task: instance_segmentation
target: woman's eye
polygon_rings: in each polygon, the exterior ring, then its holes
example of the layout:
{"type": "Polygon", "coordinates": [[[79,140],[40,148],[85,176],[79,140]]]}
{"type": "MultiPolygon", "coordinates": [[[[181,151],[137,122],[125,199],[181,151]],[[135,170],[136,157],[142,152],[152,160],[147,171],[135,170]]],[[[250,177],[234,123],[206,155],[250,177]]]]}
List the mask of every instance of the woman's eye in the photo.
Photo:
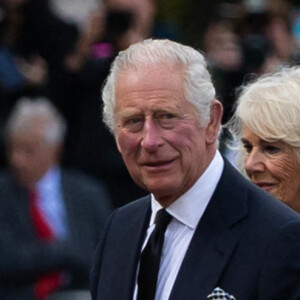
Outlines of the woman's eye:
{"type": "Polygon", "coordinates": [[[243,144],[243,147],[247,153],[250,153],[252,150],[252,146],[249,144],[243,144]]]}
{"type": "Polygon", "coordinates": [[[271,145],[266,145],[265,148],[264,148],[267,153],[273,154],[278,153],[281,149],[278,147],[271,145]]]}

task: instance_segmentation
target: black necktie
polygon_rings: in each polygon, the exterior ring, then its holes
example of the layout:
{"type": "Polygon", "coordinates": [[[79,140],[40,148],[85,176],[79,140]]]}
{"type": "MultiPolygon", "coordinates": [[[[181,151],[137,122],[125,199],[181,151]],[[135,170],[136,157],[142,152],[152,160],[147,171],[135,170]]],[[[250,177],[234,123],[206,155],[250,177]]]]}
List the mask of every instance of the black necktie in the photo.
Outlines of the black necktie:
{"type": "Polygon", "coordinates": [[[138,277],[138,293],[137,300],[153,300],[155,296],[156,286],[157,280],[162,249],[164,241],[164,235],[167,227],[172,218],[165,209],[162,209],[157,212],[155,220],[155,227],[141,255],[140,261],[140,265],[138,277]]]}

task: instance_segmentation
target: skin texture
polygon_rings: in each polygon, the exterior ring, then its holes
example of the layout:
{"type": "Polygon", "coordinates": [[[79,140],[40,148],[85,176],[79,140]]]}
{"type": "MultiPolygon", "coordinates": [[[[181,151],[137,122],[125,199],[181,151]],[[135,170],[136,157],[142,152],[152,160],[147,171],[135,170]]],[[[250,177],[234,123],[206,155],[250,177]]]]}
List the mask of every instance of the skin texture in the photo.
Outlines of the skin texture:
{"type": "Polygon", "coordinates": [[[251,181],[288,205],[300,213],[300,166],[298,158],[293,148],[289,145],[282,141],[270,142],[263,140],[247,128],[245,128],[242,139],[246,153],[244,162],[246,171],[251,181]]]}
{"type": "Polygon", "coordinates": [[[57,145],[51,145],[44,141],[43,134],[44,134],[43,125],[38,121],[34,121],[27,127],[10,135],[8,139],[8,152],[7,154],[9,163],[13,173],[17,180],[24,186],[31,189],[37,181],[46,173],[49,168],[58,163],[60,155],[60,147],[57,145]]]}
{"type": "Polygon", "coordinates": [[[215,154],[216,148],[216,141],[222,113],[222,106],[218,101],[214,101],[211,110],[211,120],[205,129],[200,127],[197,109],[189,102],[184,97],[182,70],[180,66],[154,65],[142,67],[136,70],[128,69],[118,74],[116,85],[116,105],[115,109],[116,137],[117,146],[132,177],[138,185],[154,194],[155,197],[165,208],[188,190],[202,174],[215,154]]]}

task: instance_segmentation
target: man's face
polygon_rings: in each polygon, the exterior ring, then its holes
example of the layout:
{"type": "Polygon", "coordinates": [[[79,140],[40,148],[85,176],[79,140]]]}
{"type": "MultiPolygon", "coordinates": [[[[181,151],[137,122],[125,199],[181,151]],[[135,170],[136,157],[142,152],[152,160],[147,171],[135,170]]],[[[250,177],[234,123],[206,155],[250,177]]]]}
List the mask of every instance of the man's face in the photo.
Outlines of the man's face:
{"type": "Polygon", "coordinates": [[[58,147],[47,144],[42,138],[43,134],[41,129],[39,126],[35,126],[23,131],[23,130],[12,134],[8,140],[8,160],[13,173],[16,178],[23,186],[32,187],[47,171],[50,167],[57,163],[58,159],[58,147]]]}
{"type": "Polygon", "coordinates": [[[169,205],[192,186],[205,170],[214,155],[215,145],[222,109],[220,103],[216,101],[213,106],[212,113],[214,121],[209,123],[207,127],[201,128],[199,124],[198,110],[184,97],[182,69],[177,66],[169,67],[162,65],[144,67],[134,71],[130,70],[119,73],[116,84],[116,106],[115,111],[116,133],[116,139],[119,150],[131,175],[137,184],[143,188],[153,193],[157,200],[165,207],[169,205]]]}

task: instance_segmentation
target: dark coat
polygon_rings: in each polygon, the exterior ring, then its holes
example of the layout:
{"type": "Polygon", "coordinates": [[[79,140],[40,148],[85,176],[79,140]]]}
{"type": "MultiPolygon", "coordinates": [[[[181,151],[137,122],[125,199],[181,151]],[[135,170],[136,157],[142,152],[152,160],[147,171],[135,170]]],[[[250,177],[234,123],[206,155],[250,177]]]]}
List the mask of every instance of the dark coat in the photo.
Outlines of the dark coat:
{"type": "Polygon", "coordinates": [[[29,202],[26,191],[14,181],[12,177],[6,173],[0,177],[0,299],[7,300],[33,300],[33,284],[39,276],[50,271],[59,270],[65,270],[70,276],[70,282],[67,288],[87,288],[91,257],[97,242],[102,227],[110,211],[107,196],[104,188],[99,184],[81,174],[72,172],[62,171],[62,195],[66,210],[67,224],[69,232],[68,238],[63,241],[56,241],[52,243],[43,243],[37,238],[29,210],[29,202]]]}
{"type": "MultiPolygon", "coordinates": [[[[180,269],[169,299],[174,300],[204,300],[218,286],[239,300],[285,300],[300,299],[300,219],[298,215],[284,204],[275,199],[255,186],[236,171],[229,163],[225,162],[224,170],[220,180],[207,208],[197,227],[180,269]]],[[[132,299],[134,289],[136,270],[142,244],[150,218],[150,197],[145,197],[115,211],[107,224],[98,247],[91,278],[92,295],[94,300],[127,300],[132,299]]]]}

